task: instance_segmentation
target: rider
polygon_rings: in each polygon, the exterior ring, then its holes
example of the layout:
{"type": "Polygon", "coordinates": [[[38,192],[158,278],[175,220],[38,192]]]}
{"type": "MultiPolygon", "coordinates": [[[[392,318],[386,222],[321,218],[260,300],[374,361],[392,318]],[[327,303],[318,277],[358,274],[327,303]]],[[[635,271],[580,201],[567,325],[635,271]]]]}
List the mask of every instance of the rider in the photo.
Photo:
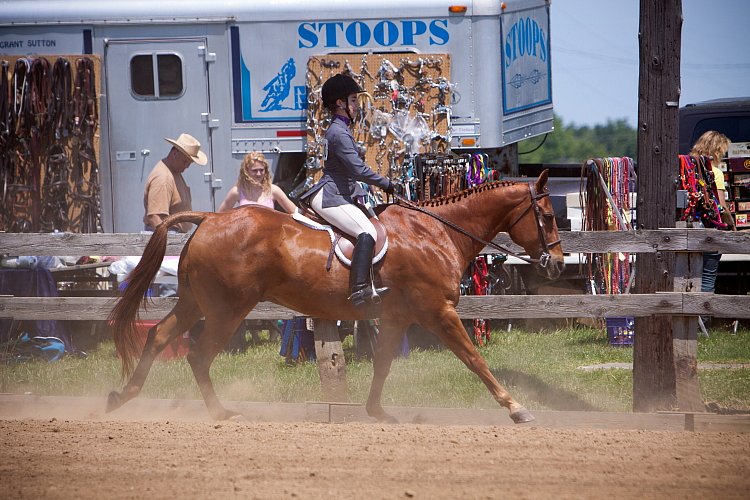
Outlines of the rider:
{"type": "Polygon", "coordinates": [[[351,294],[349,299],[355,307],[359,307],[378,302],[380,296],[388,292],[388,288],[373,289],[371,273],[373,255],[377,236],[375,228],[363,211],[354,205],[356,197],[368,195],[356,181],[361,181],[378,187],[393,195],[394,187],[390,180],[372,171],[359,156],[350,127],[358,109],[357,94],[364,92],[350,76],[338,74],[328,79],[322,86],[322,101],[333,117],[330,125],[326,132],[327,154],[321,179],[303,196],[317,213],[327,221],[357,239],[351,260],[350,281],[351,294]]]}

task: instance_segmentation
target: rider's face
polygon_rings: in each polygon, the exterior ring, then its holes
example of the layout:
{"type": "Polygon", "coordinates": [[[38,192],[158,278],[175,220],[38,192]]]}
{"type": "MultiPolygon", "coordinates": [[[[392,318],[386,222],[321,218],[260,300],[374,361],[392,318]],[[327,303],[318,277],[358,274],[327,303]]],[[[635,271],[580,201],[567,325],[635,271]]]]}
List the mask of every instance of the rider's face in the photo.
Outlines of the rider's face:
{"type": "MultiPolygon", "coordinates": [[[[359,110],[359,105],[356,93],[349,95],[346,100],[347,101],[343,104],[347,107],[341,106],[340,105],[340,109],[344,110],[344,109],[348,109],[350,116],[354,117],[359,110]]],[[[343,99],[341,102],[343,103],[343,99]]]]}

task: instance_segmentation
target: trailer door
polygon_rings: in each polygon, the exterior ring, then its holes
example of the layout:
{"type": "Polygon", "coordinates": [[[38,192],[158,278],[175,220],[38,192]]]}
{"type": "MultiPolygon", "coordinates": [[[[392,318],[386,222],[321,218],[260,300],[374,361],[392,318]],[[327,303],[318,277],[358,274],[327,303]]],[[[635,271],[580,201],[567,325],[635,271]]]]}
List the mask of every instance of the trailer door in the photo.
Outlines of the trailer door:
{"type": "Polygon", "coordinates": [[[214,199],[211,181],[213,168],[211,148],[207,67],[205,57],[206,40],[202,38],[143,40],[107,40],[105,54],[106,80],[106,97],[109,121],[109,145],[112,186],[114,232],[137,232],[143,229],[143,193],[145,181],[154,165],[168,154],[171,147],[164,138],[176,139],[182,133],[189,133],[199,140],[210,161],[205,167],[193,163],[183,174],[192,194],[193,210],[214,211],[214,199]]]}

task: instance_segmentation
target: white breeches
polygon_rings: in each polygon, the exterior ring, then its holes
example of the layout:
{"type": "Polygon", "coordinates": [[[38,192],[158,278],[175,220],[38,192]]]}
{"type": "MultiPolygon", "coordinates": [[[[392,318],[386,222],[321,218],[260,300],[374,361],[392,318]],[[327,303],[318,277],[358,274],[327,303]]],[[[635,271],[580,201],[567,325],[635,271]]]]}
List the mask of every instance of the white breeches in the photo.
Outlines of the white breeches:
{"type": "Polygon", "coordinates": [[[311,198],[311,205],[314,210],[329,223],[339,228],[351,236],[356,238],[362,233],[368,233],[372,236],[374,240],[377,240],[377,234],[375,228],[363,211],[351,204],[347,204],[334,207],[322,208],[323,189],[321,189],[311,198]]]}

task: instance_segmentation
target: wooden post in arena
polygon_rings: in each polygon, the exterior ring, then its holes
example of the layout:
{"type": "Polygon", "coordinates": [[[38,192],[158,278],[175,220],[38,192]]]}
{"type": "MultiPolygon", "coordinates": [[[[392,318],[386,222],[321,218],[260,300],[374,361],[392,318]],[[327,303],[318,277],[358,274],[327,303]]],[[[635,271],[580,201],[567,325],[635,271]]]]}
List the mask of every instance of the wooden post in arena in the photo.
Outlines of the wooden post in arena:
{"type": "MultiPolygon", "coordinates": [[[[685,412],[705,412],[705,406],[701,397],[697,369],[697,348],[698,316],[672,316],[675,381],[675,393],[676,407],[685,412]]],[[[675,252],[674,292],[695,292],[701,290],[701,283],[703,254],[699,252],[675,252]]]]}
{"type": "Polygon", "coordinates": [[[339,336],[338,329],[335,321],[315,319],[314,328],[314,338],[317,363],[321,384],[321,394],[324,401],[333,402],[348,402],[346,375],[346,363],[341,340],[339,336]]]}
{"type": "MultiPolygon", "coordinates": [[[[678,116],[680,89],[680,58],[682,15],[681,0],[640,0],[640,34],[638,128],[638,165],[637,198],[638,229],[654,229],[675,227],[676,187],[675,181],[678,165],[678,116]]],[[[676,403],[676,380],[672,323],[672,316],[639,317],[635,320],[633,382],[633,410],[639,412],[671,409],[676,403]]],[[[659,252],[652,254],[638,254],[635,293],[644,294],[674,290],[675,257],[672,252],[659,252]]]]}

